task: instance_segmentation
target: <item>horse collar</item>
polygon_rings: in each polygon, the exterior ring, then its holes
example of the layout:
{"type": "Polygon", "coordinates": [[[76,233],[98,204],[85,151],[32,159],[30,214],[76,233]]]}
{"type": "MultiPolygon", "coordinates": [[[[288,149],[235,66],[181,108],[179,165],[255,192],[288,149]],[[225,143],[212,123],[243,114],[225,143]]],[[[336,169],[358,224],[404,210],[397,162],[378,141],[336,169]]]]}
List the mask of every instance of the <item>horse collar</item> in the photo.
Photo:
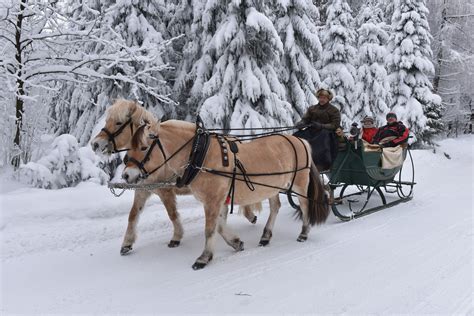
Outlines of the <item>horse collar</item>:
{"type": "Polygon", "coordinates": [[[207,153],[209,148],[210,140],[210,135],[208,131],[204,129],[203,125],[197,124],[196,132],[195,136],[193,140],[191,151],[188,162],[187,166],[184,171],[182,176],[177,178],[176,185],[179,188],[189,185],[194,179],[197,175],[199,171],[202,166],[207,153]]]}

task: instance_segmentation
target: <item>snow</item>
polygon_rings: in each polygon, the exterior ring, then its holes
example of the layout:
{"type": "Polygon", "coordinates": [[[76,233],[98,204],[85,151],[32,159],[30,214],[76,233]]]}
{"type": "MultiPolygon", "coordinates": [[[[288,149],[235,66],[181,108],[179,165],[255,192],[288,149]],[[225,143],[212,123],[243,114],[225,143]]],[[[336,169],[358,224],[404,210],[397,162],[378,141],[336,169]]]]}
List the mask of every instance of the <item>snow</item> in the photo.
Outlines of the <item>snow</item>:
{"type": "Polygon", "coordinates": [[[139,237],[131,256],[120,256],[119,251],[134,193],[127,191],[121,198],[115,198],[106,187],[90,182],[81,183],[77,187],[57,190],[32,189],[2,177],[0,190],[1,212],[0,232],[1,242],[1,280],[0,313],[50,314],[171,313],[244,313],[393,314],[473,314],[473,207],[473,136],[444,140],[434,154],[431,150],[412,151],[416,165],[416,184],[414,200],[347,223],[342,223],[331,215],[327,223],[312,230],[306,243],[295,242],[301,225],[292,219],[292,210],[284,198],[270,245],[264,248],[257,246],[268,212],[267,204],[255,225],[250,224],[241,216],[229,214],[229,224],[246,243],[244,252],[235,253],[219,237],[214,260],[202,271],[192,271],[191,265],[202,250],[204,218],[201,206],[190,196],[178,197],[178,203],[186,235],[178,249],[165,247],[172,233],[172,227],[158,198],[154,197],[148,202],[138,226],[139,237]]]}

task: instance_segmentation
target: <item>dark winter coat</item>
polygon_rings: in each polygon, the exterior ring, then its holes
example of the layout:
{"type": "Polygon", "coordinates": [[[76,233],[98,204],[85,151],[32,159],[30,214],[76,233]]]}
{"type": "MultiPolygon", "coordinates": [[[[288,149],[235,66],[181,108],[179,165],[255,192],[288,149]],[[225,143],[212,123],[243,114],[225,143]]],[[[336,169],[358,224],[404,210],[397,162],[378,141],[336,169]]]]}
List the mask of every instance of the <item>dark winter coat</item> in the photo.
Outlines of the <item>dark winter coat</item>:
{"type": "Polygon", "coordinates": [[[328,170],[331,166],[335,159],[337,155],[338,149],[338,143],[336,135],[333,131],[326,129],[316,129],[313,127],[309,127],[295,132],[293,135],[304,139],[308,141],[311,146],[312,150],[312,158],[316,166],[319,171],[328,170]]]}
{"type": "Polygon", "coordinates": [[[340,125],[341,117],[340,111],[334,106],[329,103],[323,106],[319,105],[314,105],[309,107],[307,111],[303,116],[302,121],[304,124],[308,124],[312,122],[317,122],[322,124],[322,128],[331,130],[335,131],[340,125]]]}
{"type": "Polygon", "coordinates": [[[373,139],[373,144],[382,144],[386,147],[394,147],[400,144],[407,142],[409,134],[409,129],[401,122],[394,122],[396,123],[386,125],[382,127],[381,126],[373,139]],[[384,142],[383,140],[388,137],[393,138],[389,142],[384,142]]]}

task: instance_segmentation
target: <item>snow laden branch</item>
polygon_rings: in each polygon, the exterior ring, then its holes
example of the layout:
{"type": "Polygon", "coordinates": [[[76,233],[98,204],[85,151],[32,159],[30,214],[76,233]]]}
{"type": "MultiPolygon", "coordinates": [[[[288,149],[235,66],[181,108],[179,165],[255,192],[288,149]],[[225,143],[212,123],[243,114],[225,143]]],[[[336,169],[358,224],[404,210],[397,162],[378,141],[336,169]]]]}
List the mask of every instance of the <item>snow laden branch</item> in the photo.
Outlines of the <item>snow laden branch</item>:
{"type": "MultiPolygon", "coordinates": [[[[67,82],[83,85],[113,86],[117,90],[126,91],[136,97],[145,95],[161,104],[175,104],[169,97],[170,93],[162,88],[166,83],[161,73],[171,70],[162,55],[171,44],[174,38],[165,39],[143,19],[143,14],[139,14],[132,8],[134,19],[129,18],[127,27],[117,24],[116,16],[121,9],[119,4],[98,5],[82,1],[66,1],[67,3],[52,1],[11,0],[0,3],[0,78],[7,89],[5,100],[10,100],[10,108],[14,103],[15,113],[14,123],[16,131],[13,141],[17,153],[22,154],[23,125],[25,112],[25,103],[37,103],[45,94],[54,99],[67,82]],[[131,40],[123,31],[133,29],[140,23],[144,24],[141,28],[149,30],[149,37],[131,40]]],[[[18,168],[20,159],[17,154],[11,162],[18,168]]],[[[95,99],[94,95],[88,95],[87,100],[95,99]]]]}

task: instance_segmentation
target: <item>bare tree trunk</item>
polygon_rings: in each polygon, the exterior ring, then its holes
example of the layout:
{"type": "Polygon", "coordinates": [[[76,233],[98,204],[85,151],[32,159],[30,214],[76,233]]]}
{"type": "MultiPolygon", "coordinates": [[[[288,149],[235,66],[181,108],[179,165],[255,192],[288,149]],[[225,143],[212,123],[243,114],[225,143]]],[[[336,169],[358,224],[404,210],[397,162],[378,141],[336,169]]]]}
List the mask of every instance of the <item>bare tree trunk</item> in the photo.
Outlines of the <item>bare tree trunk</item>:
{"type": "MultiPolygon", "coordinates": [[[[433,87],[434,93],[438,94],[439,96],[439,86],[441,77],[443,62],[443,42],[442,38],[439,39],[440,45],[437,55],[437,61],[438,67],[436,68],[435,75],[433,81],[433,87]]],[[[443,30],[446,26],[447,20],[446,21],[447,11],[447,0],[443,0],[443,8],[441,14],[441,23],[439,31],[440,37],[442,36],[443,30]]]]}
{"type": "Polygon", "coordinates": [[[17,62],[18,67],[17,72],[17,78],[16,83],[17,87],[16,100],[16,118],[15,123],[16,127],[16,131],[14,139],[14,146],[18,149],[18,153],[14,155],[11,162],[15,169],[19,167],[21,159],[21,134],[23,122],[23,115],[24,111],[23,107],[24,103],[23,98],[25,94],[24,89],[24,82],[22,78],[22,70],[23,66],[22,59],[22,52],[21,41],[22,25],[24,17],[24,11],[26,7],[26,0],[22,0],[20,3],[20,11],[17,17],[16,25],[15,42],[16,53],[15,58],[17,62]]]}

